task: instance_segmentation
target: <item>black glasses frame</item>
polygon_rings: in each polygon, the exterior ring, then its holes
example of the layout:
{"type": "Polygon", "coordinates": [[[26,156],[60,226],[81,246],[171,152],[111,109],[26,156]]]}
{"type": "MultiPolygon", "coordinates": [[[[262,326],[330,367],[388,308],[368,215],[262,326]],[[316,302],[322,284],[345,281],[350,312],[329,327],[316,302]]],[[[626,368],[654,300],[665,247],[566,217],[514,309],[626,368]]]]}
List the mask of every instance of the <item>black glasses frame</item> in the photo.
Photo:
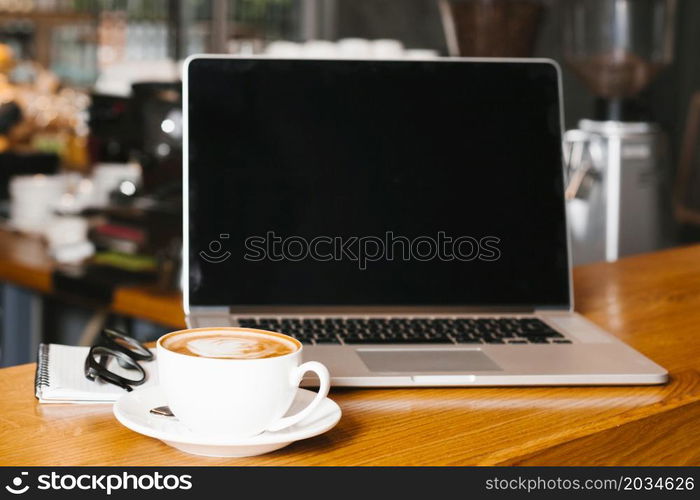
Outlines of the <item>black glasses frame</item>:
{"type": "Polygon", "coordinates": [[[153,353],[140,342],[124,334],[112,329],[106,328],[102,330],[97,344],[92,346],[85,361],[84,370],[86,378],[93,381],[99,379],[122,388],[128,392],[132,391],[132,386],[142,385],[146,380],[147,374],[138,361],[149,361],[154,358],[153,353]],[[120,366],[126,369],[135,370],[140,373],[140,378],[136,380],[125,378],[109,370],[106,365],[108,356],[115,357],[120,366]]]}

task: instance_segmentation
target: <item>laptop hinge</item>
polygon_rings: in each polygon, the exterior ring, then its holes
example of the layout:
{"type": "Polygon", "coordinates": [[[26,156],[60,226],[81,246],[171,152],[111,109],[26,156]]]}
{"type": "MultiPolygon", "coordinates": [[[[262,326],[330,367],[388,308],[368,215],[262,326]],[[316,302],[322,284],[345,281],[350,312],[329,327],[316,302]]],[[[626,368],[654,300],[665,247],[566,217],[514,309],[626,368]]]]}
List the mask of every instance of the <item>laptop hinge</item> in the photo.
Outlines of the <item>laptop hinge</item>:
{"type": "Polygon", "coordinates": [[[339,315],[392,315],[396,316],[405,315],[426,315],[483,314],[533,314],[536,310],[532,307],[490,307],[482,306],[476,307],[440,306],[326,306],[239,306],[230,308],[230,314],[234,316],[243,316],[248,315],[255,316],[268,314],[273,315],[318,315],[322,316],[339,315]]]}
{"type": "Polygon", "coordinates": [[[230,307],[222,306],[190,306],[190,315],[218,316],[228,316],[231,314],[230,307]]]}
{"type": "Polygon", "coordinates": [[[237,307],[215,306],[197,306],[191,308],[190,315],[205,316],[257,315],[264,314],[318,315],[375,314],[407,315],[432,314],[464,314],[487,313],[514,314],[572,312],[568,306],[560,306],[534,307],[402,307],[380,306],[251,306],[237,307]]]}
{"type": "Polygon", "coordinates": [[[566,313],[573,312],[573,307],[566,305],[560,305],[562,306],[557,306],[535,307],[534,312],[539,314],[554,313],[566,313]]]}

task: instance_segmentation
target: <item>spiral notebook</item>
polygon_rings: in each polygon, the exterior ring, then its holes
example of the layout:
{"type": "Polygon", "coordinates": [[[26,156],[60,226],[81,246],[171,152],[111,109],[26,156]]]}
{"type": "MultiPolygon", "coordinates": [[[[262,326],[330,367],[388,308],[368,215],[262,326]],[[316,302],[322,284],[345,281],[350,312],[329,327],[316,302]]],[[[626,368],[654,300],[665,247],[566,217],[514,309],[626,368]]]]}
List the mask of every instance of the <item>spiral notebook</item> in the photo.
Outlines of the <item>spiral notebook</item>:
{"type": "MultiPolygon", "coordinates": [[[[40,403],[114,403],[121,395],[128,393],[122,388],[106,383],[87,379],[84,374],[84,363],[90,347],[60,345],[56,344],[41,344],[39,348],[37,367],[35,378],[35,395],[40,403]]],[[[157,374],[156,365],[153,361],[147,362],[141,362],[147,374],[147,378],[143,385],[134,386],[134,391],[157,384],[157,374]]]]}

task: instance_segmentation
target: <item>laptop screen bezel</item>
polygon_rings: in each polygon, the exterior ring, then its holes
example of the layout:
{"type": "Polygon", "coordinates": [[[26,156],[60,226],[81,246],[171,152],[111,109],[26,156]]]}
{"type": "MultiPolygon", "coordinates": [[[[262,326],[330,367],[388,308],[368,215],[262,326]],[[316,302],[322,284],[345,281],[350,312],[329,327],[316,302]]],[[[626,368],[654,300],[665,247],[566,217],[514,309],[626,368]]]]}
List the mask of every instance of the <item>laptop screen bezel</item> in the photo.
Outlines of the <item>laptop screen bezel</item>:
{"type": "MultiPolygon", "coordinates": [[[[359,304],[355,305],[331,305],[325,304],[316,306],[276,305],[241,305],[231,304],[209,305],[194,305],[190,304],[189,282],[190,278],[189,263],[190,258],[189,217],[189,98],[190,89],[189,68],[192,62],[198,60],[219,60],[224,61],[237,60],[252,61],[265,60],[272,61],[277,59],[263,56],[244,56],[213,54],[197,54],[188,57],[184,62],[182,72],[183,102],[183,238],[181,284],[185,316],[198,312],[224,312],[234,314],[270,314],[274,313],[297,314],[409,314],[425,314],[429,313],[444,314],[487,312],[522,313],[541,310],[574,311],[572,276],[572,260],[569,221],[564,200],[562,207],[566,227],[567,291],[567,300],[561,304],[527,304],[507,307],[497,306],[472,305],[444,306],[434,305],[416,306],[359,304]]],[[[564,117],[561,69],[555,60],[544,58],[481,58],[443,57],[425,60],[430,62],[447,63],[544,64],[552,66],[556,70],[560,133],[563,138],[564,126],[564,117]]],[[[562,142],[561,154],[562,182],[562,193],[565,188],[565,170],[566,166],[562,142]]],[[[376,63],[397,61],[393,59],[372,59],[376,63]]]]}

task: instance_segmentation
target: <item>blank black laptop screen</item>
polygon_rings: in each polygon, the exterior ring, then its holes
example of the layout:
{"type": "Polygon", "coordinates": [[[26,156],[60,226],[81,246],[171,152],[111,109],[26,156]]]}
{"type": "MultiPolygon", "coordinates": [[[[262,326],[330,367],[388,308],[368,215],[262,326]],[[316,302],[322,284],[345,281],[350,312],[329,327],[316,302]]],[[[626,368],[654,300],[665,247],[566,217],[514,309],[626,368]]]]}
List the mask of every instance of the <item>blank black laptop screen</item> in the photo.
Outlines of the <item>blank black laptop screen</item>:
{"type": "Polygon", "coordinates": [[[567,248],[564,202],[558,78],[554,65],[538,62],[247,60],[205,58],[192,60],[188,67],[188,177],[189,297],[191,305],[369,305],[562,306],[569,304],[567,248]]]}

